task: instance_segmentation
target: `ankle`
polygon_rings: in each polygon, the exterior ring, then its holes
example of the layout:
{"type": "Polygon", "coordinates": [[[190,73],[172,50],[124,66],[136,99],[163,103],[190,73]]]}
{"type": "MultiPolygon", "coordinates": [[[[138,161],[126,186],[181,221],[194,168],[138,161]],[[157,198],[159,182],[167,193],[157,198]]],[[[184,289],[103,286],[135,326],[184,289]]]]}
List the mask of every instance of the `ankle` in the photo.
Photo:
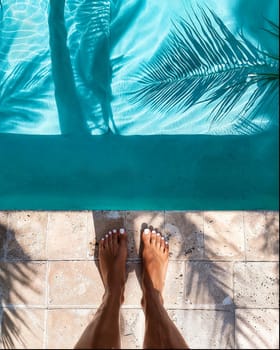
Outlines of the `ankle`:
{"type": "Polygon", "coordinates": [[[147,307],[150,307],[150,305],[157,306],[155,307],[162,306],[164,302],[163,300],[162,293],[154,288],[149,288],[143,287],[143,294],[142,298],[141,303],[144,309],[147,307]]]}
{"type": "Polygon", "coordinates": [[[120,288],[106,288],[103,297],[103,302],[105,303],[114,304],[118,305],[119,303],[121,305],[124,301],[124,288],[118,287],[120,288]]]}

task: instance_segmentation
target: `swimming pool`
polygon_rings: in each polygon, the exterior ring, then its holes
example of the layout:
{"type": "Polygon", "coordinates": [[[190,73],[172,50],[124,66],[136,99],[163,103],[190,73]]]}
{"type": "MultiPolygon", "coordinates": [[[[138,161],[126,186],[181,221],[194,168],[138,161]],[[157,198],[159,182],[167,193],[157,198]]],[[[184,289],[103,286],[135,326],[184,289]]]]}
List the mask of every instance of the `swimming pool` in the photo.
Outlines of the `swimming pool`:
{"type": "Polygon", "coordinates": [[[182,209],[186,210],[213,209],[276,209],[278,205],[278,71],[279,67],[277,31],[275,25],[279,23],[276,0],[268,5],[260,0],[257,6],[250,1],[215,1],[160,1],[150,0],[108,1],[65,1],[2,0],[0,43],[0,104],[0,157],[1,161],[0,184],[0,209],[182,209]]]}

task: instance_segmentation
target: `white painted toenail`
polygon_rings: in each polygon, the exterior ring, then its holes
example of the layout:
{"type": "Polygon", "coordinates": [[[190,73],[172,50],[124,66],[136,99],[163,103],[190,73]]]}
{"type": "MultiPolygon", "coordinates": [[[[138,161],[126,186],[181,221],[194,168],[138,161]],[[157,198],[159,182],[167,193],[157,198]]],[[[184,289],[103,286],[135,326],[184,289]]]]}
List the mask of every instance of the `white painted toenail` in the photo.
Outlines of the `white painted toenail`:
{"type": "Polygon", "coordinates": [[[169,244],[166,240],[165,243],[167,246],[169,244]]]}
{"type": "Polygon", "coordinates": [[[124,228],[120,228],[119,232],[121,233],[119,234],[124,234],[125,233],[125,229],[124,228]]]}
{"type": "Polygon", "coordinates": [[[146,228],[144,231],[144,234],[149,234],[150,233],[150,229],[146,228]]]}
{"type": "Polygon", "coordinates": [[[112,231],[109,231],[108,234],[111,235],[112,235],[112,231]]]}
{"type": "Polygon", "coordinates": [[[117,230],[115,229],[113,229],[113,233],[117,233],[117,230]]]}
{"type": "Polygon", "coordinates": [[[160,233],[157,233],[157,236],[160,236],[160,233]]]}
{"type": "Polygon", "coordinates": [[[164,240],[164,237],[161,237],[162,240],[164,240]]]}
{"type": "Polygon", "coordinates": [[[151,230],[153,231],[151,232],[155,234],[157,232],[155,230],[151,230]]]}
{"type": "Polygon", "coordinates": [[[108,234],[106,234],[105,237],[108,238],[108,234]]]}
{"type": "Polygon", "coordinates": [[[104,238],[100,239],[103,241],[104,241],[104,238]]]}

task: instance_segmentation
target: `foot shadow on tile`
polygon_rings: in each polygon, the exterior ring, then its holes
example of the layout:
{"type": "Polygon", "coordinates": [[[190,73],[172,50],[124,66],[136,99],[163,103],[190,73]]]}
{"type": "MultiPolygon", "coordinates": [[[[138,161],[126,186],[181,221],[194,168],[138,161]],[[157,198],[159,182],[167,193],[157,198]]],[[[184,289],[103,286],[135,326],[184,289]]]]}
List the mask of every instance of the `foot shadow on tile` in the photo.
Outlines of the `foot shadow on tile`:
{"type": "Polygon", "coordinates": [[[21,346],[25,347],[25,341],[21,335],[22,328],[27,328],[32,334],[32,330],[20,314],[20,310],[13,306],[13,298],[17,298],[17,303],[25,304],[26,300],[21,294],[18,286],[28,286],[34,293],[39,293],[35,288],[31,286],[36,275],[36,271],[30,264],[25,263],[31,260],[30,256],[26,254],[18,242],[17,243],[15,232],[7,228],[7,226],[0,224],[0,264],[1,268],[0,275],[0,327],[1,331],[0,338],[0,348],[2,343],[3,348],[14,348],[15,344],[21,344],[21,346]]]}

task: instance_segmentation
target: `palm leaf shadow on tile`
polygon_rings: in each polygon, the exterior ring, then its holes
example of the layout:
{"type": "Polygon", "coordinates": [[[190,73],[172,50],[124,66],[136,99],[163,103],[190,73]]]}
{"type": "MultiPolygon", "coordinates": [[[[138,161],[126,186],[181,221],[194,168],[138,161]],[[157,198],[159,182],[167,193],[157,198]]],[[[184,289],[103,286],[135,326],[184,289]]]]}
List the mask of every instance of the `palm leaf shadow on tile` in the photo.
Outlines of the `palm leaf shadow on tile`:
{"type": "Polygon", "coordinates": [[[14,348],[15,343],[19,343],[25,346],[25,339],[23,339],[20,333],[20,328],[25,328],[32,333],[32,330],[27,323],[22,317],[17,308],[13,304],[13,299],[15,296],[21,304],[25,304],[26,300],[21,294],[21,291],[15,288],[15,284],[19,284],[22,286],[26,286],[35,293],[39,293],[35,288],[31,286],[33,278],[35,278],[36,272],[28,263],[23,264],[22,261],[30,261],[31,257],[27,254],[26,254],[17,241],[15,232],[9,229],[4,225],[0,224],[0,264],[1,268],[0,275],[0,328],[0,345],[3,344],[3,348],[14,348]],[[9,257],[9,247],[12,243],[12,251],[10,252],[16,251],[16,258],[9,257]]]}
{"type": "MultiPolygon", "coordinates": [[[[234,348],[234,336],[233,332],[240,335],[245,339],[252,342],[257,346],[259,344],[267,344],[266,339],[254,329],[253,325],[248,324],[245,319],[240,316],[238,324],[236,323],[232,330],[231,317],[227,317],[227,313],[232,313],[234,318],[237,306],[234,301],[233,294],[233,287],[227,283],[228,263],[212,260],[212,256],[216,254],[208,248],[208,252],[204,251],[204,259],[199,261],[195,260],[188,260],[188,269],[185,271],[188,278],[187,284],[185,280],[185,295],[186,301],[191,294],[195,298],[194,303],[202,303],[205,295],[208,302],[214,305],[214,310],[216,313],[217,319],[222,316],[222,328],[217,330],[214,324],[213,326],[211,339],[216,340],[216,344],[221,344],[227,348],[234,348]],[[247,334],[254,333],[255,337],[253,341],[247,334]],[[222,310],[227,312],[221,313],[222,310]]],[[[264,228],[262,251],[265,251],[270,244],[268,242],[270,241],[269,232],[269,228],[275,224],[274,217],[269,220],[266,220],[266,224],[264,228]]],[[[187,239],[182,232],[182,242],[181,249],[175,259],[180,259],[185,257],[186,253],[191,255],[195,253],[195,248],[190,251],[186,245],[187,239]]],[[[215,246],[215,240],[204,232],[204,240],[213,240],[211,247],[215,246]]],[[[186,218],[184,227],[192,226],[195,224],[186,218]]],[[[277,249],[279,245],[279,237],[273,249],[277,249]]],[[[193,230],[199,234],[199,227],[193,230]]],[[[240,282],[245,285],[248,282],[244,280],[240,282]]],[[[231,246],[232,251],[236,250],[236,247],[231,246]]],[[[250,308],[246,311],[250,314],[250,308]]]]}

